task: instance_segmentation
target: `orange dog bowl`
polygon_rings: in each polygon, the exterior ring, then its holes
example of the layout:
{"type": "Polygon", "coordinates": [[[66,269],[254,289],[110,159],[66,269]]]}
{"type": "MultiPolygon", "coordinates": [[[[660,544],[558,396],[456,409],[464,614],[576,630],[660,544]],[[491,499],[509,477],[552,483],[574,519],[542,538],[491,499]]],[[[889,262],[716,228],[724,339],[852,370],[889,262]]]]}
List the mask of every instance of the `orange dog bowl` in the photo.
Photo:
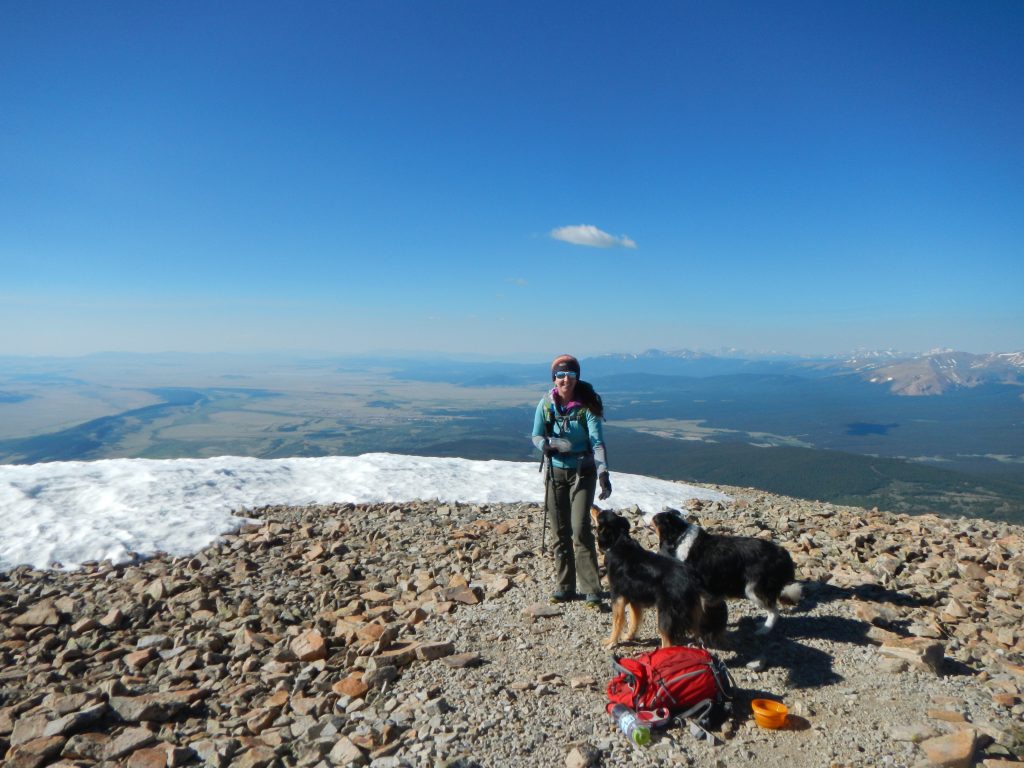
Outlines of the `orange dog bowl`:
{"type": "Polygon", "coordinates": [[[788,708],[780,702],[766,699],[753,699],[751,705],[755,721],[761,728],[772,729],[779,729],[786,725],[788,714],[788,708]]]}

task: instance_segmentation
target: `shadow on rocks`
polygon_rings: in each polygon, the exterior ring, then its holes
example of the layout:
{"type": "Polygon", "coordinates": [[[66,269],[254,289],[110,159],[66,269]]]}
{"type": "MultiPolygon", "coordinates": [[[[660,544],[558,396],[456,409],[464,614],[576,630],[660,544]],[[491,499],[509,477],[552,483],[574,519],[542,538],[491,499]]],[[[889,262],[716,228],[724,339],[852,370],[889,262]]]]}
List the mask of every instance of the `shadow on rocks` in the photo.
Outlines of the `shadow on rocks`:
{"type": "Polygon", "coordinates": [[[776,629],[788,638],[816,639],[834,642],[865,646],[877,644],[868,639],[868,631],[871,625],[859,620],[838,616],[808,616],[792,615],[780,621],[776,629]]]}
{"type": "Polygon", "coordinates": [[[946,656],[943,660],[941,674],[949,676],[975,676],[979,674],[979,671],[960,661],[946,656]]]}
{"type": "Polygon", "coordinates": [[[837,684],[845,679],[834,670],[834,657],[825,651],[797,642],[796,638],[817,638],[860,645],[868,644],[864,623],[839,617],[805,617],[789,616],[782,620],[773,633],[767,637],[757,636],[754,631],[763,624],[759,618],[745,617],[740,620],[730,642],[737,653],[730,666],[748,666],[761,661],[767,666],[780,667],[787,669],[787,685],[796,688],[814,688],[837,684]]]}
{"type": "Polygon", "coordinates": [[[807,582],[804,586],[804,592],[797,610],[802,612],[812,610],[820,604],[851,599],[875,603],[886,603],[903,607],[931,606],[935,600],[921,598],[873,584],[866,584],[853,587],[840,587],[824,583],[807,582]]]}
{"type": "MultiPolygon", "coordinates": [[[[902,607],[934,606],[936,600],[917,597],[869,584],[851,588],[842,588],[826,584],[817,584],[805,592],[798,611],[809,610],[819,604],[833,601],[854,599],[865,602],[884,603],[902,607]]],[[[878,645],[867,637],[867,632],[871,625],[863,622],[837,617],[823,617],[817,618],[790,614],[786,620],[786,634],[794,637],[817,638],[864,645],[878,645]]],[[[953,676],[974,676],[979,671],[958,660],[947,656],[943,662],[941,674],[953,676]]],[[[875,622],[879,626],[902,637],[912,637],[910,618],[892,618],[875,622]]]]}

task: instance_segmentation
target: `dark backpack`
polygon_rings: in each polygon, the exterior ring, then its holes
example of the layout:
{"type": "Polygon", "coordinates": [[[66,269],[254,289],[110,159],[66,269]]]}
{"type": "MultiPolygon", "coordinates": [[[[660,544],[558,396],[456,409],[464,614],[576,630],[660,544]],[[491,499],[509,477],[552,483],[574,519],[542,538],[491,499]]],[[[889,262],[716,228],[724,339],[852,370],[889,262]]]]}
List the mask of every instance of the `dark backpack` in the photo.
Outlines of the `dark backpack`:
{"type": "Polygon", "coordinates": [[[572,416],[565,416],[558,414],[550,391],[546,393],[543,399],[544,404],[543,409],[544,416],[545,432],[548,437],[553,436],[553,428],[557,421],[563,430],[570,421],[576,421],[582,424],[585,431],[589,434],[587,415],[592,413],[599,418],[604,418],[604,410],[602,398],[588,382],[580,380],[577,384],[577,391],[583,402],[589,403],[574,410],[572,416]]]}
{"type": "Polygon", "coordinates": [[[554,436],[554,427],[557,422],[563,432],[567,427],[569,422],[579,422],[585,431],[589,434],[589,429],[587,419],[588,410],[585,405],[575,409],[570,416],[559,415],[549,392],[544,397],[544,419],[545,431],[548,437],[554,436]]]}
{"type": "Polygon", "coordinates": [[[706,729],[718,727],[731,713],[734,690],[733,682],[723,662],[704,649],[690,646],[669,646],[632,658],[613,657],[613,667],[617,673],[607,686],[609,707],[617,703],[625,704],[654,726],[686,721],[695,736],[713,738],[706,729]]]}

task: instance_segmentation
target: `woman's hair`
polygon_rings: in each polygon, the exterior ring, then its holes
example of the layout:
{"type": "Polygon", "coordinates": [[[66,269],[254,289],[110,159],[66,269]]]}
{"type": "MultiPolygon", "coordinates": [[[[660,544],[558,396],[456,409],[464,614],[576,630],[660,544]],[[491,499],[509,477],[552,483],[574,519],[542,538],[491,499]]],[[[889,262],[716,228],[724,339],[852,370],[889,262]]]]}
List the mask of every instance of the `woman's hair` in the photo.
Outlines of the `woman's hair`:
{"type": "Polygon", "coordinates": [[[604,413],[602,399],[590,383],[579,379],[573,394],[573,398],[580,401],[589,411],[599,418],[603,418],[604,413]]]}

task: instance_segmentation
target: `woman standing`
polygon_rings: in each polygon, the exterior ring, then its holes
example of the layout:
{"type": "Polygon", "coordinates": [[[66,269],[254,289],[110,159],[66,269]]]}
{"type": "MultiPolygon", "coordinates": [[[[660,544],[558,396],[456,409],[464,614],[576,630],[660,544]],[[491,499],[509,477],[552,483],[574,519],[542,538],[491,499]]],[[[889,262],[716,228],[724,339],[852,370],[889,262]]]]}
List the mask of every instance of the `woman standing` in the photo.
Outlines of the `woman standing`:
{"type": "Polygon", "coordinates": [[[544,453],[547,473],[545,499],[546,523],[553,536],[557,584],[551,600],[558,603],[577,597],[577,583],[588,605],[599,607],[601,589],[594,535],[591,526],[590,512],[598,482],[601,489],[598,499],[605,500],[612,492],[607,468],[602,426],[603,408],[600,397],[589,383],[580,380],[580,363],[571,355],[561,355],[552,362],[551,375],[554,386],[539,402],[535,414],[532,439],[536,447],[544,453]]]}

